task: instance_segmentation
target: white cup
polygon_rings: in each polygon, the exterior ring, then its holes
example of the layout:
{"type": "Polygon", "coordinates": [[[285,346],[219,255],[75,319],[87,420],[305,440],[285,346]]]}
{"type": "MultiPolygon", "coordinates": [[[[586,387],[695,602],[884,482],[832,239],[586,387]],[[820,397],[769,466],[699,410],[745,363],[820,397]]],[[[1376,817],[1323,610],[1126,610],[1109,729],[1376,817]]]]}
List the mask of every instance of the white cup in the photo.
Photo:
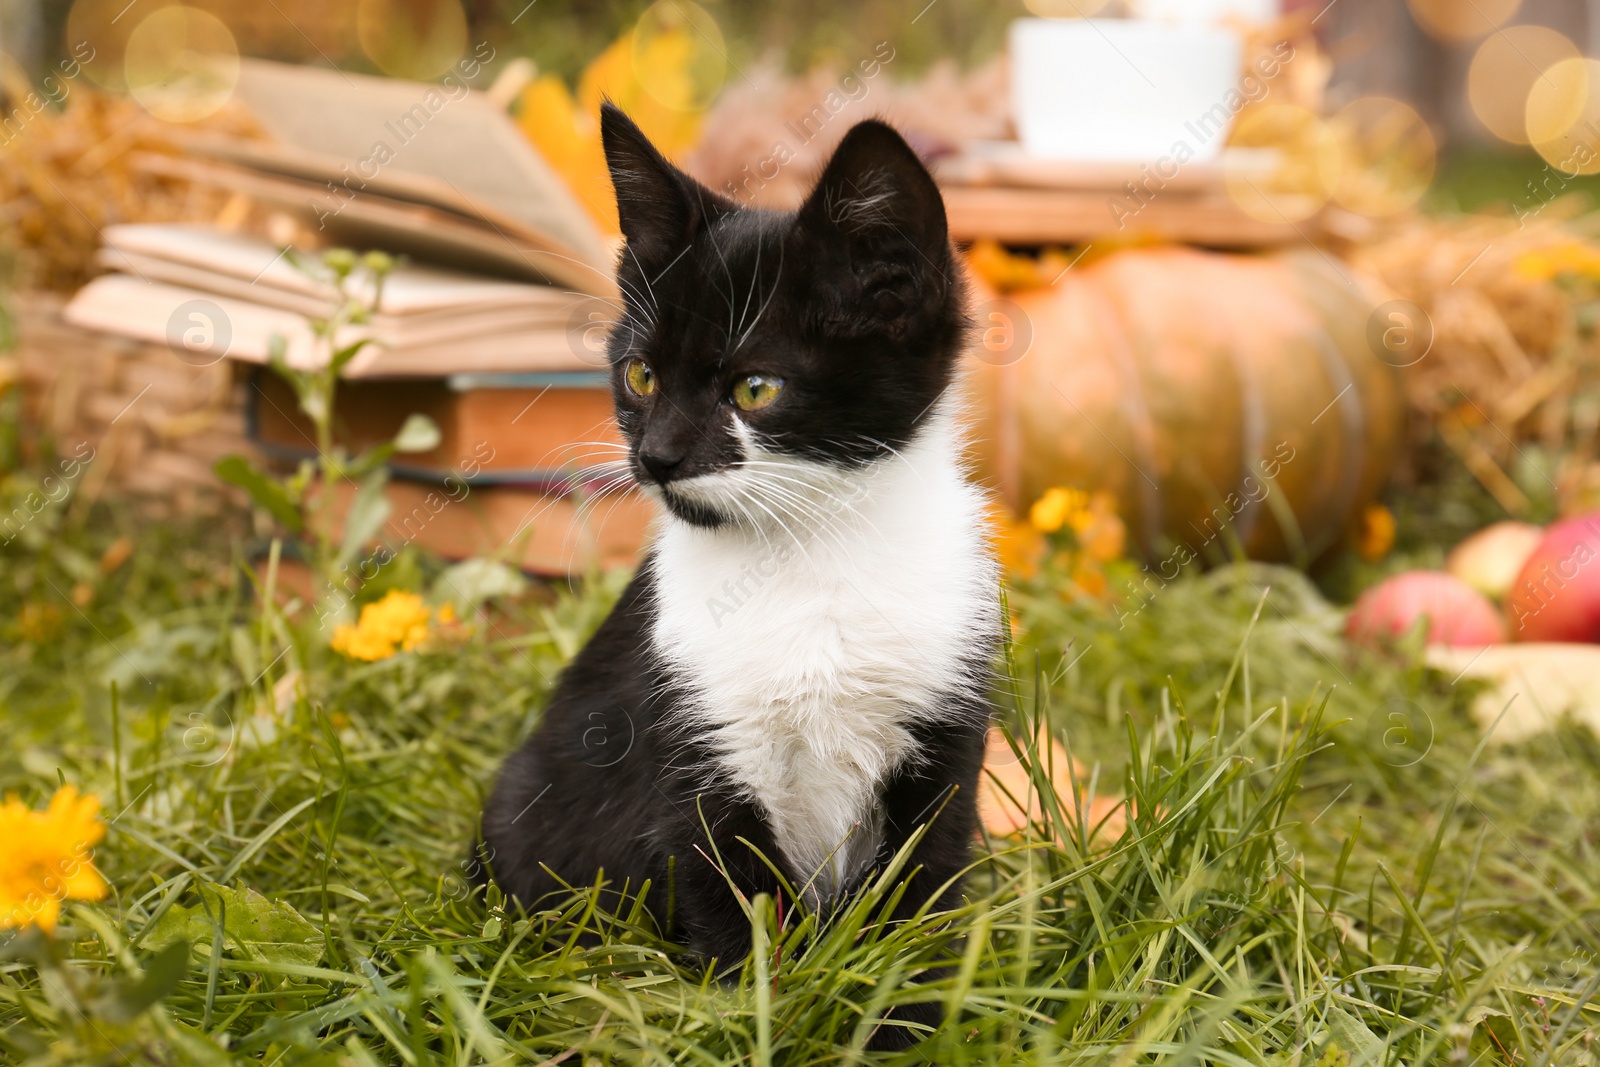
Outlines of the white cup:
{"type": "Polygon", "coordinates": [[[1253,24],[1270,23],[1279,17],[1281,10],[1279,0],[1130,0],[1129,5],[1134,15],[1139,18],[1188,23],[1214,24],[1235,20],[1253,24]]]}
{"type": "Polygon", "coordinates": [[[1149,162],[1171,155],[1179,142],[1187,143],[1190,158],[1210,161],[1219,155],[1233,118],[1228,95],[1235,91],[1241,75],[1242,43],[1234,32],[1218,27],[1139,20],[1031,19],[1014,20],[1009,31],[1013,110],[1022,144],[1030,154],[1043,157],[1100,162],[1149,162]]]}

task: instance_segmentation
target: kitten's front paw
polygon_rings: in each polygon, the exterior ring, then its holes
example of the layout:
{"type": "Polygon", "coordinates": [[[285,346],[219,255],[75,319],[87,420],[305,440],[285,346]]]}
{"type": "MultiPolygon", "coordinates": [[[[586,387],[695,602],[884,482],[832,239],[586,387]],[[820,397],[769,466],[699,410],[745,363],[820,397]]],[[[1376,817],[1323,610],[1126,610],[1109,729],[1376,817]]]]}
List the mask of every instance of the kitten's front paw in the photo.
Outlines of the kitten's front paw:
{"type": "Polygon", "coordinates": [[[730,974],[736,981],[739,969],[751,953],[750,929],[746,926],[742,929],[736,927],[713,931],[703,931],[691,938],[688,948],[692,956],[702,965],[715,964],[716,973],[726,979],[730,974]]]}

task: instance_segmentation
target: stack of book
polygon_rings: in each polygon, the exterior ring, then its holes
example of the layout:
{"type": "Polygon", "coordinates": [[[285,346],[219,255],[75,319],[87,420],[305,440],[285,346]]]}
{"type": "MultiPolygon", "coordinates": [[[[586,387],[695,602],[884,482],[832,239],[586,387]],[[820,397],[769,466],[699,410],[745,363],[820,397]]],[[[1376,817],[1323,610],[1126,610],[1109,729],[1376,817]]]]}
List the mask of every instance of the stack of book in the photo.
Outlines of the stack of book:
{"type": "MultiPolygon", "coordinates": [[[[324,278],[317,254],[276,247],[265,241],[200,226],[148,224],[107,226],[97,258],[111,272],[95,278],[77,294],[66,312],[74,324],[186,347],[186,362],[197,363],[211,356],[265,364],[274,337],[281,339],[289,365],[306,370],[327,356],[312,334],[311,319],[330,315],[336,294],[324,278]]],[[[339,339],[341,343],[361,337],[373,339],[343,371],[348,378],[603,370],[606,362],[599,341],[612,308],[603,299],[553,287],[475,275],[403,262],[387,276],[373,321],[339,339]],[[593,330],[585,332],[585,315],[594,318],[593,330]]],[[[375,294],[359,291],[366,279],[359,273],[352,278],[356,299],[371,300],[375,294]]]]}
{"type": "MultiPolygon", "coordinates": [[[[390,439],[413,412],[428,416],[442,431],[437,448],[392,465],[391,518],[382,538],[392,548],[413,543],[451,558],[494,554],[534,571],[560,573],[633,562],[645,538],[650,509],[623,480],[602,342],[614,311],[613,248],[500,109],[460,86],[448,97],[442,87],[250,61],[237,90],[274,142],[196,142],[189,158],[147,158],[142,165],[227,187],[297,216],[322,244],[385,251],[403,258],[385,281],[372,320],[336,340],[371,339],[344,371],[335,408],[336,439],[353,451],[390,439]]],[[[328,356],[310,321],[330,314],[336,294],[325,280],[296,260],[317,256],[208,226],[128,225],[108,227],[99,260],[109,270],[75,295],[64,315],[74,325],[170,345],[177,366],[200,367],[224,358],[246,365],[249,379],[246,425],[264,454],[291,463],[315,455],[315,436],[288,383],[264,365],[277,344],[292,367],[309,368],[328,356]]]]}

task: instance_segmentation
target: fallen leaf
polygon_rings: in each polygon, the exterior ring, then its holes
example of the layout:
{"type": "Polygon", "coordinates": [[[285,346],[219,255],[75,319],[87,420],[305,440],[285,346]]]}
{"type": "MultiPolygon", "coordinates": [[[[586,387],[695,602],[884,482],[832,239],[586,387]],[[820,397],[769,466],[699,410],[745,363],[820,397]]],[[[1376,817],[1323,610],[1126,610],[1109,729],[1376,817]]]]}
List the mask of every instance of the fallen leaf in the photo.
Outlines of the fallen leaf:
{"type": "MultiPolygon", "coordinates": [[[[1028,766],[1019,758],[1002,730],[992,727],[988,736],[983,774],[980,780],[978,805],[983,827],[992,835],[1003,837],[1023,832],[1030,824],[1043,825],[1047,823],[1044,802],[1028,766]]],[[[1126,826],[1126,801],[1118,796],[1085,795],[1085,790],[1064,747],[1042,725],[1035,739],[1035,749],[1042,766],[1050,769],[1050,781],[1059,803],[1064,807],[1076,802],[1084,806],[1087,823],[1092,828],[1099,826],[1098,836],[1109,842],[1120,838],[1126,826]]]]}
{"type": "Polygon", "coordinates": [[[134,545],[131,539],[125,536],[117,539],[104,551],[99,561],[99,567],[102,573],[109,574],[121,567],[132,555],[134,545]]]}

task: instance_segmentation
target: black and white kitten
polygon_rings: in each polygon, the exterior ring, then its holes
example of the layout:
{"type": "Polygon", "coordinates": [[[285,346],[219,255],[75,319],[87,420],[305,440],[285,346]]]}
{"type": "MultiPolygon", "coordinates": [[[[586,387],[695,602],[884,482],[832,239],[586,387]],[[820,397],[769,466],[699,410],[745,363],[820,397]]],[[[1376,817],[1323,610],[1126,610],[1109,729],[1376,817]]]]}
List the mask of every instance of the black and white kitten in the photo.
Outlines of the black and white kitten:
{"type": "Polygon", "coordinates": [[[618,605],[562,676],[538,730],[505,765],[483,817],[483,852],[495,882],[526,905],[567,885],[651,886],[652,912],[696,952],[732,964],[749,954],[751,929],[734,893],[786,895],[759,850],[815,908],[853,891],[926,823],[899,915],[954,903],[975,831],[975,796],[991,709],[988,697],[1000,630],[997,571],[986,544],[983,497],[966,479],[950,390],[965,337],[964,288],[953,259],[940,192],[915,154],[889,125],[865,121],[848,132],[805,204],[794,214],[744,208],[718,195],[669,164],[621,111],[607,104],[601,126],[626,244],[619,271],[625,311],[609,342],[616,410],[634,476],[665,507],[653,545],[618,605]]]}

